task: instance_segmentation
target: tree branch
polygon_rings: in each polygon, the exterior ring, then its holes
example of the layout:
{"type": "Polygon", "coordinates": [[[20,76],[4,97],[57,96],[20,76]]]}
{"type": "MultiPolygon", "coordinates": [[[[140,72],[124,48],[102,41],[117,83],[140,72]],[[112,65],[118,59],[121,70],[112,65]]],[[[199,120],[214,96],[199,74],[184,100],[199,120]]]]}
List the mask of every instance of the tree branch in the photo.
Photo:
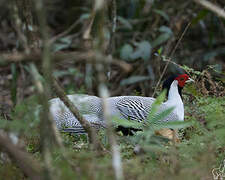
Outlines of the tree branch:
{"type": "Polygon", "coordinates": [[[13,143],[9,137],[4,133],[0,133],[0,146],[4,152],[5,151],[13,160],[15,160],[17,164],[21,169],[25,175],[32,179],[36,180],[40,180],[41,178],[40,171],[41,173],[41,167],[38,162],[37,162],[32,158],[30,154],[21,150],[15,145],[13,143]]]}
{"type": "Polygon", "coordinates": [[[97,135],[95,129],[91,127],[91,124],[86,120],[84,118],[79,112],[79,111],[76,107],[69,99],[66,95],[63,90],[59,85],[55,79],[54,80],[53,78],[52,83],[53,81],[52,86],[54,89],[57,95],[60,99],[68,108],[72,113],[78,120],[88,134],[90,140],[96,150],[101,150],[102,148],[102,147],[97,137],[97,135]]]}
{"type": "MultiPolygon", "coordinates": [[[[75,58],[75,62],[84,63],[91,63],[96,64],[95,57],[96,56],[94,52],[92,51],[89,51],[85,52],[62,52],[52,53],[51,56],[54,61],[55,62],[66,61],[70,61],[75,58]]],[[[32,61],[37,62],[41,62],[42,58],[42,55],[40,51],[35,51],[29,54],[21,53],[9,53],[1,54],[0,59],[0,66],[5,66],[11,63],[26,62],[30,62],[32,61]]],[[[109,59],[108,57],[104,56],[102,56],[99,60],[98,58],[98,63],[109,64],[110,64],[118,66],[127,72],[131,71],[132,67],[131,65],[121,60],[113,58],[114,59],[109,59]],[[106,62],[105,60],[106,58],[106,62]]]]}
{"type": "MultiPolygon", "coordinates": [[[[98,88],[99,90],[99,94],[102,99],[103,109],[103,114],[107,127],[106,131],[108,136],[109,141],[112,153],[112,164],[114,171],[116,180],[123,180],[124,178],[123,173],[123,169],[120,152],[120,149],[116,141],[116,140],[113,129],[112,120],[112,116],[111,114],[109,105],[106,99],[109,97],[109,92],[106,85],[105,84],[106,78],[104,72],[105,68],[102,63],[96,63],[95,67],[98,74],[98,78],[99,84],[98,88]]],[[[101,61],[101,59],[105,60],[105,62],[110,61],[112,57],[112,52],[113,48],[110,46],[113,44],[108,43],[108,47],[105,47],[105,43],[107,40],[104,35],[105,18],[105,13],[104,9],[105,5],[110,5],[105,1],[101,1],[99,2],[96,0],[95,3],[93,11],[95,11],[96,15],[96,17],[95,21],[97,29],[96,38],[98,43],[96,43],[94,49],[95,47],[96,60],[97,62],[101,61]],[[104,53],[107,48],[109,54],[107,60],[106,58],[102,58],[104,53]]],[[[114,24],[116,20],[116,1],[113,0],[113,12],[112,10],[113,16],[112,14],[113,20],[112,32],[113,34],[116,30],[116,24],[114,24]]],[[[111,43],[115,40],[111,39],[111,43]]],[[[113,35],[112,38],[114,38],[113,35]]]]}
{"type": "Polygon", "coordinates": [[[225,10],[214,4],[206,0],[195,0],[193,1],[199,4],[205,8],[211,11],[217,15],[218,16],[223,18],[224,20],[225,18],[225,10]]]}
{"type": "MultiPolygon", "coordinates": [[[[48,30],[46,17],[46,11],[45,7],[44,2],[43,0],[38,0],[40,1],[33,1],[36,12],[37,17],[39,24],[40,32],[42,40],[42,48],[43,50],[41,54],[42,64],[43,73],[46,81],[45,80],[44,85],[42,89],[38,89],[39,94],[39,98],[43,108],[41,115],[40,126],[40,134],[41,140],[42,156],[44,163],[43,174],[45,179],[53,179],[52,156],[54,148],[57,143],[57,137],[55,129],[55,125],[53,121],[51,116],[50,116],[48,99],[49,99],[51,91],[50,84],[52,84],[51,80],[52,68],[52,60],[50,47],[48,30]]],[[[35,75],[34,78],[36,78],[35,75]]]]}

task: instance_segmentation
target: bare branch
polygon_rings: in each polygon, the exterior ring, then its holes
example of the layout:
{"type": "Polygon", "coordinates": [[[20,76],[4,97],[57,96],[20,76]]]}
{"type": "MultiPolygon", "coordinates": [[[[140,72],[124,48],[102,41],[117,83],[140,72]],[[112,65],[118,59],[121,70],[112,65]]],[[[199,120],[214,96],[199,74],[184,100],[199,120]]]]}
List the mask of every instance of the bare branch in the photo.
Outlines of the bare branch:
{"type": "MultiPolygon", "coordinates": [[[[96,69],[98,73],[99,87],[99,94],[102,99],[104,120],[105,120],[107,127],[106,131],[108,136],[109,141],[112,153],[112,164],[114,171],[115,175],[115,179],[120,180],[124,179],[123,178],[123,170],[120,152],[119,146],[118,145],[114,134],[113,129],[111,118],[112,118],[111,114],[110,109],[106,100],[109,96],[109,93],[107,88],[105,84],[106,76],[105,78],[104,70],[105,68],[102,63],[97,63],[96,64],[96,69]]],[[[112,56],[112,50],[114,50],[110,47],[105,47],[104,45],[106,40],[104,36],[104,33],[103,28],[105,24],[103,16],[105,15],[103,6],[104,7],[106,5],[106,1],[100,1],[96,0],[95,3],[93,11],[96,11],[96,27],[98,27],[98,33],[96,33],[96,38],[98,43],[95,44],[95,47],[96,61],[99,62],[101,61],[101,59],[105,60],[106,62],[111,60],[112,56]],[[103,54],[105,51],[105,49],[109,49],[109,54],[107,60],[106,58],[102,58],[103,54]]],[[[112,13],[114,13],[113,15],[113,19],[115,22],[116,18],[116,5],[114,0],[113,10],[112,13]]],[[[114,33],[116,30],[116,24],[115,24],[111,27],[114,28],[111,33],[114,33]]],[[[110,40],[113,42],[113,39],[110,40]]],[[[110,44],[107,45],[110,46],[110,44]]]]}
{"type": "MultiPolygon", "coordinates": [[[[70,61],[75,59],[75,62],[84,63],[91,63],[95,64],[96,63],[95,58],[96,54],[92,51],[88,51],[86,52],[59,52],[52,54],[51,55],[51,56],[55,63],[56,62],[66,61],[70,61]]],[[[40,51],[35,51],[29,54],[19,53],[9,53],[1,54],[0,59],[0,66],[5,66],[9,64],[10,63],[27,62],[31,62],[32,61],[40,63],[42,59],[42,55],[40,51]]],[[[102,56],[99,60],[98,58],[98,63],[109,64],[115,65],[118,66],[127,72],[131,71],[132,67],[131,65],[121,60],[113,58],[113,59],[107,59],[107,58],[109,57],[104,56],[102,56]],[[107,60],[105,62],[105,58],[107,60]]]]}
{"type": "Polygon", "coordinates": [[[14,30],[15,29],[17,35],[20,42],[26,53],[29,53],[30,51],[30,47],[29,49],[27,38],[22,31],[22,22],[20,16],[19,18],[19,14],[18,10],[19,10],[21,6],[18,4],[20,4],[19,1],[11,1],[12,5],[13,21],[13,25],[15,26],[14,30]]]}
{"type": "Polygon", "coordinates": [[[0,148],[4,151],[14,160],[24,173],[27,176],[32,179],[36,180],[40,180],[41,178],[40,171],[41,173],[41,167],[38,162],[33,159],[30,154],[21,150],[15,145],[13,143],[6,133],[0,133],[0,148]]]}
{"type": "Polygon", "coordinates": [[[73,23],[70,27],[61,33],[55,36],[49,40],[50,45],[52,43],[53,43],[58,39],[59,39],[64,36],[71,32],[77,25],[81,22],[79,18],[78,20],[73,23]]]}
{"type": "Polygon", "coordinates": [[[102,149],[101,145],[97,137],[97,135],[95,129],[91,127],[91,125],[87,120],[86,121],[82,115],[80,115],[79,111],[75,106],[69,99],[66,95],[63,90],[58,84],[56,81],[57,80],[51,80],[53,81],[52,86],[54,89],[57,95],[60,99],[68,108],[78,120],[81,124],[85,130],[88,134],[89,138],[90,139],[92,144],[93,144],[95,149],[98,150],[102,149]]]}
{"type": "MultiPolygon", "coordinates": [[[[45,79],[46,80],[44,85],[42,89],[38,89],[39,93],[39,98],[41,103],[43,107],[43,110],[41,115],[40,128],[41,143],[42,153],[42,157],[44,161],[44,166],[45,164],[43,171],[44,178],[49,179],[51,179],[53,175],[52,170],[53,172],[52,163],[52,151],[53,151],[57,141],[56,136],[57,138],[56,132],[54,127],[55,125],[50,115],[49,111],[49,107],[48,100],[50,96],[50,91],[51,77],[52,71],[51,56],[50,49],[49,38],[46,19],[46,13],[44,4],[43,0],[38,0],[40,1],[33,1],[35,8],[37,16],[37,18],[39,22],[39,26],[42,39],[43,51],[41,56],[42,62],[42,67],[45,79]]],[[[34,78],[36,78],[35,75],[34,78]]]]}
{"type": "Polygon", "coordinates": [[[193,1],[199,4],[205,8],[211,11],[217,15],[218,16],[223,18],[224,20],[225,18],[225,10],[214,4],[206,0],[195,0],[193,1]]]}
{"type": "Polygon", "coordinates": [[[115,173],[116,179],[118,180],[122,180],[123,178],[123,170],[121,158],[120,151],[120,149],[116,141],[116,139],[113,131],[112,118],[111,114],[110,109],[106,100],[109,96],[108,90],[105,84],[100,83],[99,88],[100,96],[102,97],[103,105],[103,112],[104,118],[106,122],[107,128],[107,132],[109,140],[111,146],[112,156],[112,163],[115,173]]]}
{"type": "Polygon", "coordinates": [[[91,31],[92,27],[95,17],[95,11],[92,11],[91,15],[89,19],[89,21],[86,28],[85,29],[83,35],[83,39],[86,40],[90,40],[91,38],[91,31]]]}
{"type": "MultiPolygon", "coordinates": [[[[43,96],[44,90],[43,84],[42,83],[40,79],[40,75],[37,69],[33,63],[31,63],[30,66],[30,70],[34,80],[34,83],[40,96],[43,96]]],[[[51,117],[51,115],[49,115],[49,111],[47,117],[50,119],[48,120],[52,122],[51,123],[50,125],[53,132],[53,136],[55,137],[56,142],[59,147],[63,148],[62,141],[60,137],[56,128],[56,126],[54,122],[51,117]]],[[[46,98],[45,99],[46,101],[46,98]]]]}

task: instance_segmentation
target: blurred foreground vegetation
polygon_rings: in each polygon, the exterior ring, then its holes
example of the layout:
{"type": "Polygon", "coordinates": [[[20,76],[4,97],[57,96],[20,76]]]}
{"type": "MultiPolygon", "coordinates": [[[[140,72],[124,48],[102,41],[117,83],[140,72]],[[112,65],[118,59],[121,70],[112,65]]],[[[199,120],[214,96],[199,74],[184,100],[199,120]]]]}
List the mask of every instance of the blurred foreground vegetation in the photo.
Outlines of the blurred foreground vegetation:
{"type": "MultiPolygon", "coordinates": [[[[186,72],[195,80],[194,84],[185,87],[183,98],[185,109],[185,122],[190,122],[191,126],[180,129],[181,143],[176,143],[153,133],[149,140],[147,135],[140,140],[137,136],[127,137],[118,132],[115,137],[120,148],[123,166],[124,179],[213,179],[212,170],[221,166],[225,157],[225,34],[225,19],[221,18],[193,1],[149,1],[145,0],[117,1],[116,6],[117,14],[113,11],[112,3],[116,1],[110,1],[103,14],[97,14],[93,20],[93,13],[94,1],[74,1],[46,0],[44,5],[46,25],[47,39],[51,41],[49,50],[52,54],[52,63],[49,69],[65,90],[67,94],[80,93],[99,95],[98,88],[99,83],[98,72],[92,63],[87,60],[89,51],[95,49],[94,43],[97,37],[105,39],[100,48],[104,53],[127,65],[131,65],[132,69],[128,72],[116,64],[104,65],[105,82],[112,96],[131,95],[152,96],[164,67],[171,60],[165,74],[164,79],[170,74],[180,72],[186,72]],[[58,58],[63,53],[75,53],[73,57],[58,58]],[[115,26],[112,22],[117,17],[116,32],[111,31],[115,26]],[[93,26],[89,35],[87,32],[92,19],[93,26]],[[99,32],[101,27],[103,31],[99,32]],[[88,34],[88,38],[84,35],[88,34]]],[[[43,59],[44,39],[42,32],[41,19],[34,7],[31,0],[15,0],[8,3],[3,0],[0,4],[2,10],[0,14],[1,21],[0,28],[0,128],[11,137],[18,137],[17,148],[28,153],[42,167],[47,167],[50,171],[49,179],[115,179],[112,163],[112,154],[106,133],[102,129],[98,134],[104,150],[97,152],[90,148],[87,136],[64,133],[60,134],[63,146],[55,146],[50,154],[51,158],[50,165],[45,160],[40,133],[41,125],[39,115],[40,95],[37,94],[37,88],[33,80],[30,63],[34,63],[41,74],[39,78],[41,82],[45,83],[45,69],[42,63],[43,59]]],[[[0,145],[0,179],[29,179],[18,164],[18,160],[5,153],[5,147],[0,145]]],[[[217,0],[212,3],[224,9],[225,5],[224,0],[217,0]]],[[[50,99],[56,96],[54,91],[46,91],[46,97],[50,99]]],[[[160,88],[157,87],[155,98],[160,92],[160,88]]]]}

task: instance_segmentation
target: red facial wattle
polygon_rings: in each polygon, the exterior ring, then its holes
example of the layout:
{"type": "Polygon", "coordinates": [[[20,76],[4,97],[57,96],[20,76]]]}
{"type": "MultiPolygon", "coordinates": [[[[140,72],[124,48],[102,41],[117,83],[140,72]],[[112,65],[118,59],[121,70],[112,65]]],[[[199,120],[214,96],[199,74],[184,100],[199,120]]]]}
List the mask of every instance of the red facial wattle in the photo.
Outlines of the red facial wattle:
{"type": "Polygon", "coordinates": [[[184,87],[185,83],[189,78],[190,77],[186,74],[181,74],[183,75],[180,75],[174,79],[178,81],[178,85],[181,87],[184,87]]]}

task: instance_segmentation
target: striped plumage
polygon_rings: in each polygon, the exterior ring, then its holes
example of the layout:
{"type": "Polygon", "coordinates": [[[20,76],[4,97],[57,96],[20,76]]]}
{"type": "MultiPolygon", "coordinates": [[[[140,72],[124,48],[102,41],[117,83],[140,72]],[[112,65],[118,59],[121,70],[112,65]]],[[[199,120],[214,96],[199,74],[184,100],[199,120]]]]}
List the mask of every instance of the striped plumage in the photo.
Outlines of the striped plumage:
{"type": "MultiPolygon", "coordinates": [[[[136,121],[144,121],[147,117],[153,103],[155,99],[150,97],[132,96],[119,96],[117,97],[111,97],[107,99],[107,101],[112,116],[116,116],[123,119],[128,119],[136,121]]],[[[171,107],[175,107],[174,108],[173,112],[168,115],[163,121],[173,121],[177,120],[182,121],[184,120],[184,108],[181,96],[181,91],[186,82],[190,79],[186,74],[182,74],[184,75],[173,76],[168,79],[164,82],[163,87],[168,89],[168,100],[161,105],[159,109],[159,113],[171,107]]],[[[93,126],[97,128],[101,127],[105,127],[103,116],[102,102],[100,97],[93,96],[76,94],[74,95],[68,95],[68,98],[74,103],[86,120],[88,120],[93,126]]],[[[59,98],[56,98],[49,101],[50,103],[50,111],[52,116],[56,123],[58,129],[69,132],[81,133],[85,132],[80,123],[73,115],[59,98]]]]}
{"type": "MultiPolygon", "coordinates": [[[[68,97],[76,106],[85,119],[91,123],[94,127],[99,127],[104,126],[104,124],[102,120],[103,116],[102,115],[102,109],[101,100],[99,97],[80,94],[76,94],[74,95],[68,95],[68,97]]],[[[57,128],[59,129],[67,132],[84,133],[84,131],[80,123],[79,122],[64,104],[59,98],[55,98],[49,101],[50,105],[50,112],[52,116],[56,123],[57,128]]]]}

